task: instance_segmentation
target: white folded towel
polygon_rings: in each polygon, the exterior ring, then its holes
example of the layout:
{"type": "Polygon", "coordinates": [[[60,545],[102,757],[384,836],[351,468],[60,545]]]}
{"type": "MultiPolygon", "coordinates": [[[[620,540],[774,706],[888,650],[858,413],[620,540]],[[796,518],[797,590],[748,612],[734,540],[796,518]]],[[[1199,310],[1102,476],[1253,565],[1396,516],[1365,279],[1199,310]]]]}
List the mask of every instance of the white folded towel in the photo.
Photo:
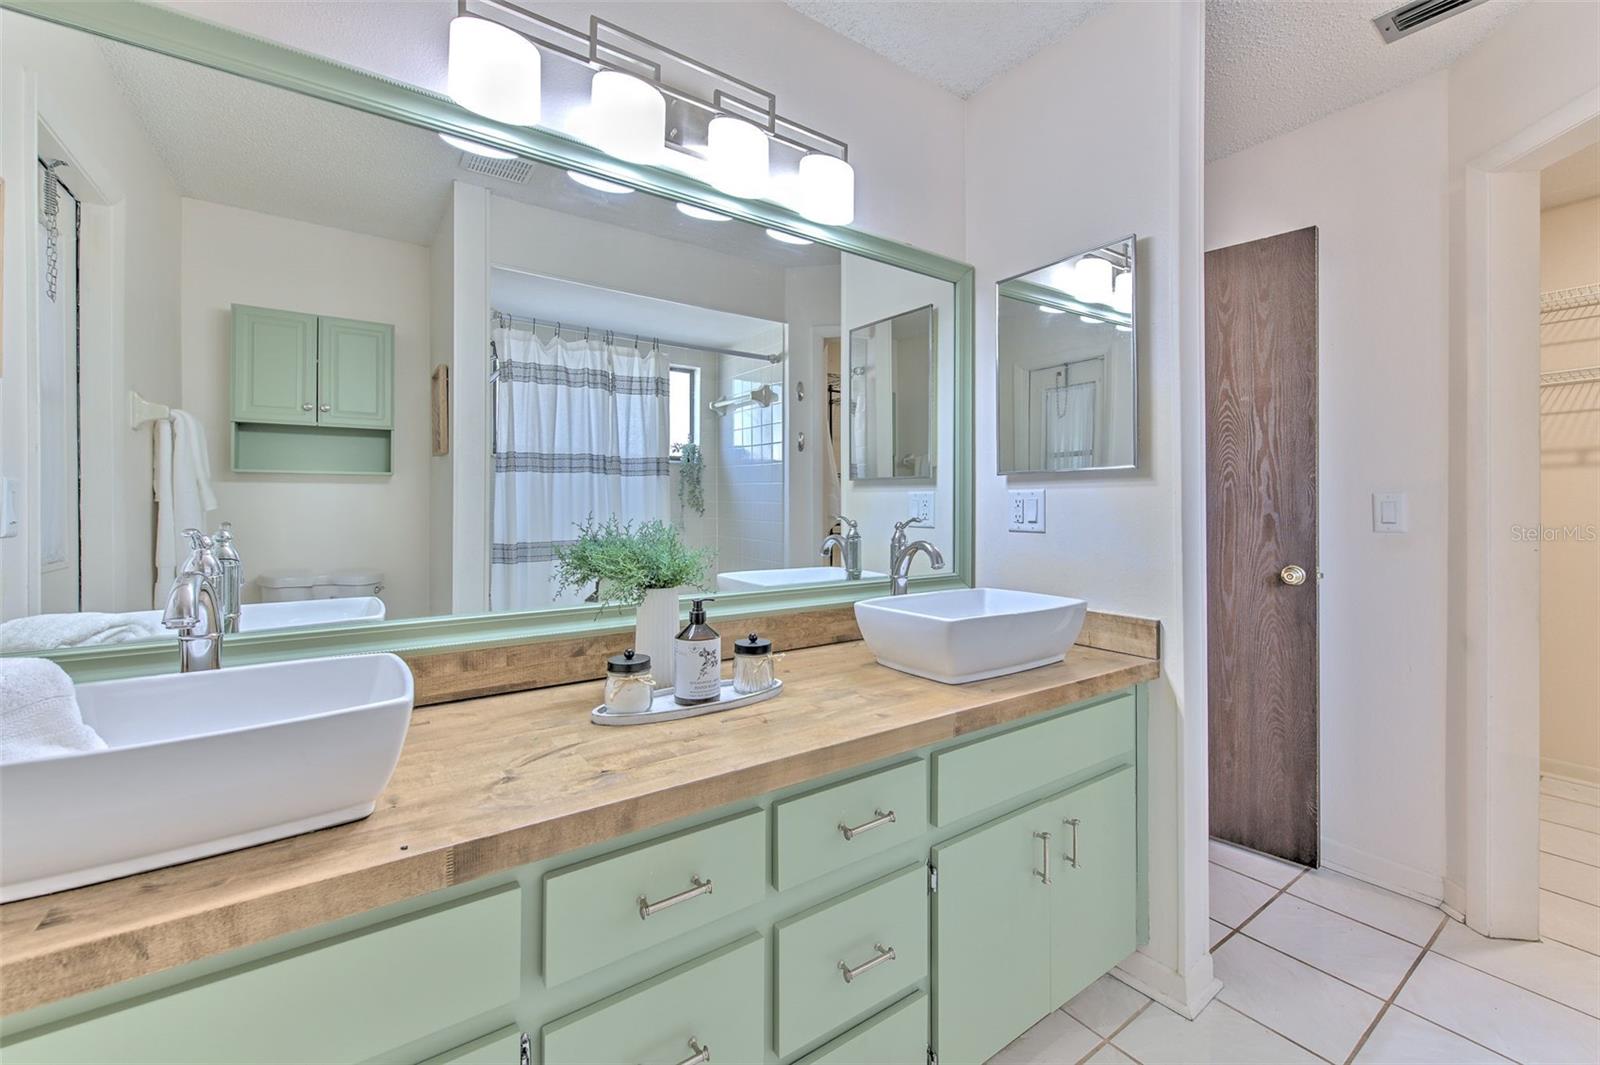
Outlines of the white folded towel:
{"type": "Polygon", "coordinates": [[[103,750],[108,746],[96,731],[83,722],[72,682],[65,672],[53,662],[37,658],[0,658],[0,765],[29,761],[75,752],[103,750]]]}
{"type": "Polygon", "coordinates": [[[157,515],[154,561],[155,577],[152,602],[158,605],[162,603],[181,563],[188,556],[188,540],[182,533],[188,528],[207,529],[207,513],[218,507],[212,486],[208,450],[203,427],[193,415],[180,409],[173,409],[169,420],[155,422],[154,481],[157,515]]]}
{"type": "Polygon", "coordinates": [[[127,613],[105,613],[87,612],[32,615],[0,622],[0,652],[12,654],[50,650],[59,648],[119,643],[155,638],[170,638],[170,633],[161,625],[159,612],[151,611],[127,613]]]}

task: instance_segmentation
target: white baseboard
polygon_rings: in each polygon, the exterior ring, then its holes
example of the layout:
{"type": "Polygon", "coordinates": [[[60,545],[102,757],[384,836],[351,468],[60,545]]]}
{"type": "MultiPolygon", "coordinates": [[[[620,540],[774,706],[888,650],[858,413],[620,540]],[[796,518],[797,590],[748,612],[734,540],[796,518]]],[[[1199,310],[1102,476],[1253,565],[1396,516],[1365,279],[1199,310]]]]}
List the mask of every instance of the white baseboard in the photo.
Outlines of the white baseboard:
{"type": "Polygon", "coordinates": [[[1540,775],[1559,778],[1567,781],[1600,787],[1600,768],[1547,757],[1540,757],[1540,775]]]}
{"type": "Polygon", "coordinates": [[[1130,956],[1112,970],[1112,976],[1191,1021],[1206,1007],[1222,988],[1222,983],[1214,977],[1211,957],[1208,953],[1185,974],[1181,974],[1140,951],[1130,956]]]}
{"type": "Polygon", "coordinates": [[[1458,922],[1465,923],[1466,896],[1464,886],[1446,877],[1443,882],[1443,898],[1439,907],[1449,916],[1458,922]]]}
{"type": "Polygon", "coordinates": [[[1435,906],[1439,905],[1444,897],[1444,881],[1442,875],[1395,862],[1324,837],[1321,843],[1322,865],[1360,880],[1435,906]]]}

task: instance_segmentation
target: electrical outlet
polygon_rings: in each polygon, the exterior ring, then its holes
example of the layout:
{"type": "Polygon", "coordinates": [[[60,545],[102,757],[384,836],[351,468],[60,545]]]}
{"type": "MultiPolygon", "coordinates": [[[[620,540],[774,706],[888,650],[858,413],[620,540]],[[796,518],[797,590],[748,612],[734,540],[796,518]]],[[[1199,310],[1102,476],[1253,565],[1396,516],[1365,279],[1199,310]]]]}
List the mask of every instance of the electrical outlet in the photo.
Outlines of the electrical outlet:
{"type": "Polygon", "coordinates": [[[1042,533],[1046,532],[1045,508],[1045,491],[1041,489],[1008,490],[1008,530],[1013,532],[1042,533]]]}
{"type": "Polygon", "coordinates": [[[916,517],[921,527],[934,527],[934,510],[933,491],[914,491],[908,493],[909,515],[916,517]]]}

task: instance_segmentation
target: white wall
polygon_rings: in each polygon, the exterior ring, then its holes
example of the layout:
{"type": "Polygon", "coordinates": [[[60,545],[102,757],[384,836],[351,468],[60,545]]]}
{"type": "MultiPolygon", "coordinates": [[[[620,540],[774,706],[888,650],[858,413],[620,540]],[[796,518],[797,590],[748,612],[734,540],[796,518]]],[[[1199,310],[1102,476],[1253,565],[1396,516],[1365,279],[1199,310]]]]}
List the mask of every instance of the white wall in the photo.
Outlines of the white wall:
{"type": "MultiPolygon", "coordinates": [[[[1600,654],[1600,526],[1600,383],[1542,388],[1540,518],[1544,533],[1540,551],[1540,750],[1542,770],[1600,784],[1600,654]]],[[[1600,283],[1600,198],[1592,198],[1541,212],[1541,290],[1546,292],[1600,283]]],[[[1600,307],[1553,314],[1541,328],[1541,371],[1600,366],[1600,307]]]]}
{"type": "MultiPolygon", "coordinates": [[[[211,448],[213,479],[219,506],[211,519],[233,521],[248,575],[275,569],[369,567],[384,571],[384,598],[390,618],[429,614],[430,454],[429,377],[431,366],[429,251],[425,247],[185,198],[182,229],[182,405],[201,419],[211,448]],[[229,417],[230,306],[235,303],[392,324],[395,328],[393,474],[387,477],[235,474],[231,472],[229,417]]],[[[246,601],[256,599],[253,583],[246,590],[246,601]]]]}
{"type": "MultiPolygon", "coordinates": [[[[448,198],[428,254],[429,287],[430,393],[432,368],[442,365],[448,368],[450,397],[458,386],[454,356],[455,300],[454,258],[455,250],[455,223],[454,194],[448,198]]],[[[440,456],[431,454],[431,407],[429,424],[430,434],[428,523],[429,527],[429,569],[428,614],[446,615],[451,613],[454,576],[452,564],[453,536],[452,516],[454,480],[453,457],[450,453],[440,456]]]]}
{"type": "Polygon", "coordinates": [[[179,201],[176,184],[123,100],[95,39],[8,12],[0,15],[0,175],[5,181],[4,355],[0,370],[0,474],[19,480],[22,535],[0,540],[0,616],[12,617],[38,610],[38,546],[32,533],[38,492],[35,270],[39,240],[36,165],[39,123],[43,121],[68,153],[72,167],[61,172],[84,202],[81,306],[84,323],[85,364],[96,363],[83,391],[83,427],[92,494],[86,501],[85,593],[88,608],[117,611],[151,606],[154,519],[151,430],[127,430],[127,391],[134,388],[158,403],[177,396],[179,201]]]}
{"type": "Polygon", "coordinates": [[[1445,277],[1446,74],[1440,73],[1206,166],[1206,248],[1210,250],[1316,225],[1319,261],[1319,569],[1321,828],[1323,861],[1367,880],[1434,900],[1441,898],[1444,861],[1445,630],[1441,622],[1446,576],[1443,552],[1447,515],[1447,311],[1445,277]],[[1406,492],[1411,526],[1406,534],[1378,534],[1371,528],[1371,493],[1406,492]]]}
{"type": "Polygon", "coordinates": [[[977,268],[977,575],[980,583],[1086,597],[1092,608],[1159,618],[1163,624],[1163,678],[1151,685],[1150,732],[1150,942],[1122,970],[1181,1008],[1193,1008],[1215,990],[1207,946],[1204,630],[1184,609],[1204,602],[1203,534],[1203,465],[1179,401],[1198,393],[1199,327],[1193,299],[1198,291],[1203,22],[1193,5],[1129,4],[1109,7],[972,98],[967,125],[967,256],[977,268]],[[1141,429],[1139,468],[1133,473],[1010,480],[996,476],[994,286],[998,281],[1131,232],[1137,233],[1141,429]],[[1007,533],[1005,491],[1012,485],[1043,485],[1048,496],[1045,535],[1007,533]],[[1117,107],[1082,106],[1082,101],[1110,99],[1117,107]]]}
{"type": "Polygon", "coordinates": [[[825,480],[831,473],[827,459],[828,423],[827,370],[823,364],[822,341],[826,335],[837,335],[841,311],[842,271],[840,266],[804,266],[786,270],[785,320],[788,326],[787,378],[791,390],[785,397],[785,414],[791,431],[805,433],[806,449],[800,453],[792,443],[787,452],[790,503],[787,558],[789,566],[817,565],[820,542],[834,522],[835,515],[827,512],[828,500],[838,494],[828,492],[825,480]],[[799,400],[796,385],[804,386],[805,398],[799,400]]]}

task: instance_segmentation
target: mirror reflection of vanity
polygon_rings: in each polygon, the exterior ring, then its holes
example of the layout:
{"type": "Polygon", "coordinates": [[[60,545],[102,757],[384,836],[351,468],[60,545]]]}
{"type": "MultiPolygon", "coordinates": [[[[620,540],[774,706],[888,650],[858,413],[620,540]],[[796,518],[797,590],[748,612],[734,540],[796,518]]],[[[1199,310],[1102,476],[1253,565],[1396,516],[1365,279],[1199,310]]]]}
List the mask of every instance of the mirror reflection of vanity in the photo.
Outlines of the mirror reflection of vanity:
{"type": "Polygon", "coordinates": [[[850,584],[839,554],[819,560],[820,543],[848,516],[862,531],[861,595],[882,594],[892,523],[909,516],[913,491],[933,496],[922,538],[955,552],[956,286],[949,280],[527,158],[490,158],[414,126],[5,11],[7,86],[33,78],[39,104],[7,138],[6,309],[26,305],[32,332],[8,331],[3,396],[8,446],[36,448],[39,460],[16,478],[17,535],[1,539],[0,652],[171,639],[159,613],[188,548],[183,530],[230,523],[245,570],[240,634],[442,617],[594,608],[553,581],[553,557],[585,521],[667,522],[713,558],[707,584],[713,594],[850,584]],[[863,389],[829,388],[862,367],[863,389]]]}
{"type": "Polygon", "coordinates": [[[1131,236],[998,283],[999,364],[997,385],[999,470],[1002,474],[1049,473],[1130,468],[1137,462],[1137,363],[1135,238],[1131,236]]]}

